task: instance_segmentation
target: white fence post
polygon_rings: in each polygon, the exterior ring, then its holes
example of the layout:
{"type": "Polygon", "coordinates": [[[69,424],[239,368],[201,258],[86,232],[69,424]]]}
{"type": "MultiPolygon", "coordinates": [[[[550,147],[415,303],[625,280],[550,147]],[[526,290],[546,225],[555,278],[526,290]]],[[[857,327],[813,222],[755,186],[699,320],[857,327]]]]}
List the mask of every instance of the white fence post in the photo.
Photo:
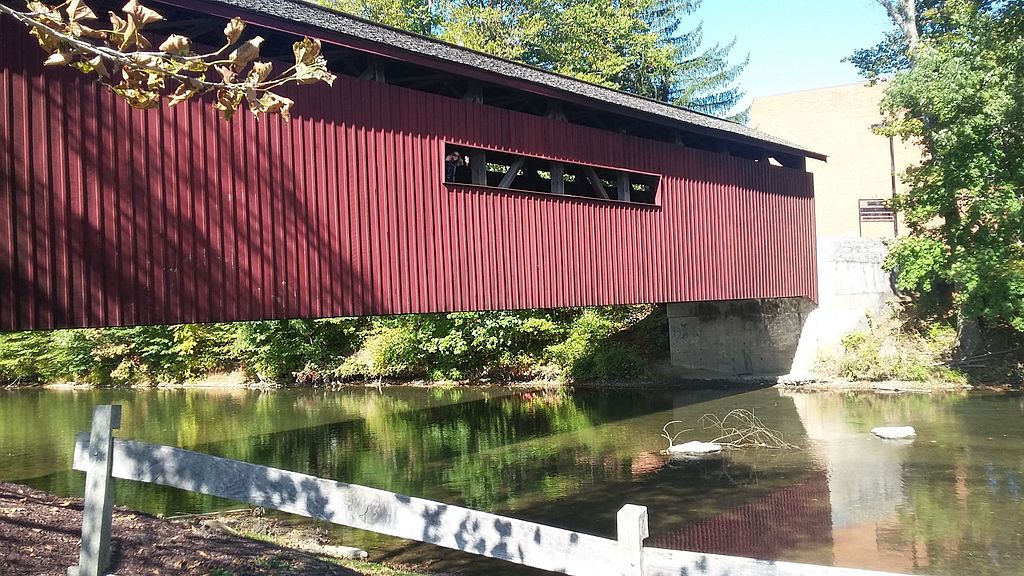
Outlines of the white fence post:
{"type": "Polygon", "coordinates": [[[642,542],[649,536],[647,507],[626,504],[617,512],[618,537],[614,540],[396,493],[170,447],[120,439],[110,440],[110,430],[119,424],[119,406],[97,407],[92,438],[84,432],[77,435],[73,469],[90,472],[83,528],[82,573],[77,566],[67,569],[70,575],[100,574],[99,569],[85,573],[87,550],[97,550],[93,557],[108,554],[112,495],[106,490],[111,477],[172,487],[247,503],[366,530],[574,576],[677,576],[681,574],[726,574],[737,576],[894,576],[898,574],[645,547],[642,542]],[[102,531],[104,517],[106,533],[94,541],[88,536],[102,531]],[[99,478],[99,489],[94,489],[93,477],[99,478]],[[105,506],[98,504],[105,496],[105,506]]]}
{"type": "Polygon", "coordinates": [[[109,565],[111,528],[114,491],[112,474],[113,439],[112,430],[120,428],[121,412],[121,405],[99,405],[94,408],[88,453],[81,547],[79,565],[68,569],[68,576],[102,576],[103,572],[109,565]]]}
{"type": "Polygon", "coordinates": [[[644,576],[643,551],[643,540],[649,536],[648,519],[648,512],[645,506],[626,504],[617,512],[617,533],[619,548],[622,555],[622,576],[644,576]]]}

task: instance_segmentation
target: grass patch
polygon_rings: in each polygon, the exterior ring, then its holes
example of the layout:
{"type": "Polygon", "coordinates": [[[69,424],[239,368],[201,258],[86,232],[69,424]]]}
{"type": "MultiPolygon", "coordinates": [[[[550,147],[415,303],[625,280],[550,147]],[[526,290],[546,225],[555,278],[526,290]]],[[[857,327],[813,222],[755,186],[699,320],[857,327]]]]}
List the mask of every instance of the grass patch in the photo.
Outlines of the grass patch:
{"type": "Polygon", "coordinates": [[[423,576],[424,573],[414,572],[377,563],[360,560],[332,560],[340,565],[360,572],[366,575],[375,576],[423,576]]]}

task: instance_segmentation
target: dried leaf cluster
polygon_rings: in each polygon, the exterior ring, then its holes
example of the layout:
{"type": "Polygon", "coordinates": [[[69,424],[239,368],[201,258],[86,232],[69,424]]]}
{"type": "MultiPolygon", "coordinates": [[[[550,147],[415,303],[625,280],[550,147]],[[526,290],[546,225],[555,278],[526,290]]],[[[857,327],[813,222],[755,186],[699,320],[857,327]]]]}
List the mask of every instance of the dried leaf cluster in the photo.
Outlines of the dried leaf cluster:
{"type": "Polygon", "coordinates": [[[331,85],[336,77],[328,71],[319,40],[305,38],[293,44],[294,64],[279,74],[272,76],[272,63],[259,60],[262,37],[258,36],[242,41],[245,25],[238,16],[229,21],[223,31],[224,44],[215,52],[195,53],[190,38],[175,34],[170,35],[154,50],[150,41],[142,32],[147,25],[163,20],[163,16],[135,0],[129,0],[120,14],[109,12],[105,23],[81,0],[68,0],[57,6],[34,0],[27,2],[27,11],[20,11],[0,2],[0,12],[7,13],[26,25],[48,55],[45,65],[68,65],[87,74],[95,74],[98,82],[126,100],[133,107],[143,109],[158,106],[161,99],[166,96],[170,107],[213,91],[216,97],[214,105],[225,119],[230,119],[244,100],[253,114],[279,114],[287,120],[293,101],[272,91],[290,82],[305,84],[324,82],[331,85]]]}

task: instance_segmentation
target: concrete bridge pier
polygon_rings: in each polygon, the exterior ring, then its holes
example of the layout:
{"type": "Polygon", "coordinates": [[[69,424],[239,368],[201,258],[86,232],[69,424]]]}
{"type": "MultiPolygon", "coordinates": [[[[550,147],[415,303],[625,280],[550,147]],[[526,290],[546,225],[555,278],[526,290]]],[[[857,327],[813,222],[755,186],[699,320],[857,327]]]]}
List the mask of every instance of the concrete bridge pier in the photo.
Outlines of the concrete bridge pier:
{"type": "Polygon", "coordinates": [[[868,319],[881,317],[888,313],[887,304],[895,298],[891,288],[889,274],[882,268],[888,249],[879,239],[819,237],[817,247],[819,305],[803,297],[678,303],[668,303],[671,361],[673,373],[682,377],[790,376],[796,378],[815,378],[816,361],[821,354],[836,355],[842,351],[841,338],[852,331],[866,328],[868,319]]]}
{"type": "Polygon", "coordinates": [[[763,299],[669,303],[667,307],[670,336],[671,365],[679,376],[703,377],[776,376],[790,373],[797,351],[804,324],[815,305],[807,298],[783,298],[779,299],[763,299]]]}

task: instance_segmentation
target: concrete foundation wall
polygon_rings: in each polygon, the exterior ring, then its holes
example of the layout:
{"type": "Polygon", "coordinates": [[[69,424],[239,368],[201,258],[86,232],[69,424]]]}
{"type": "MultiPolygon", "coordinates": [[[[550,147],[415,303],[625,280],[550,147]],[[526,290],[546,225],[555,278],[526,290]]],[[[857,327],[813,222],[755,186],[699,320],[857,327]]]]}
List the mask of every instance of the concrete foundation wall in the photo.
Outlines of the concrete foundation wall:
{"type": "Polygon", "coordinates": [[[813,376],[815,364],[822,353],[839,353],[843,336],[866,326],[868,317],[878,317],[887,313],[886,304],[894,299],[889,273],[883,270],[882,266],[888,250],[880,239],[852,237],[818,237],[818,250],[819,305],[807,318],[791,371],[794,376],[813,376]]]}
{"type": "Polygon", "coordinates": [[[814,304],[804,298],[678,303],[667,304],[670,335],[671,362],[674,368],[687,375],[704,376],[779,375],[789,373],[798,345],[803,325],[814,304]]]}
{"type": "Polygon", "coordinates": [[[818,243],[819,305],[802,298],[785,299],[670,303],[667,307],[670,335],[671,364],[677,375],[694,377],[779,376],[811,377],[820,354],[839,351],[843,336],[865,325],[867,318],[885,314],[886,303],[893,298],[888,275],[881,267],[888,249],[880,240],[864,238],[838,238],[822,237],[818,243]]]}

